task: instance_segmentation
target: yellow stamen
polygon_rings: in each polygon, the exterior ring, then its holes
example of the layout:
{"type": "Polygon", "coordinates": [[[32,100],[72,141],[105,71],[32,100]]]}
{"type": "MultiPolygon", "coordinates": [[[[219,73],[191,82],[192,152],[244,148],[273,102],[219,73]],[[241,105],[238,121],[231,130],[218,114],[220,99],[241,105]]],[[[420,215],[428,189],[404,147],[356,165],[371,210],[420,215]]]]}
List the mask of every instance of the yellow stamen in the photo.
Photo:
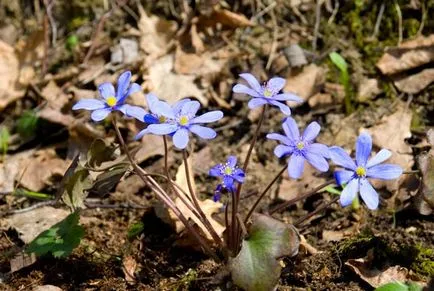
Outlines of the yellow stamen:
{"type": "Polygon", "coordinates": [[[358,168],[357,166],[356,173],[359,177],[367,176],[366,175],[366,169],[363,167],[359,166],[358,168]]]}
{"type": "Polygon", "coordinates": [[[165,116],[159,116],[158,120],[159,118],[159,123],[165,123],[167,119],[165,116]]]}
{"type": "Polygon", "coordinates": [[[111,107],[115,106],[117,102],[117,101],[116,97],[112,96],[111,96],[107,98],[106,101],[107,105],[109,105],[111,107]]]}
{"type": "Polygon", "coordinates": [[[263,94],[264,94],[265,97],[271,97],[272,96],[272,92],[268,89],[265,89],[263,94]]]}
{"type": "Polygon", "coordinates": [[[179,120],[179,124],[183,126],[187,124],[189,120],[187,116],[181,116],[179,120]]]}
{"type": "Polygon", "coordinates": [[[305,146],[303,142],[298,142],[297,145],[296,145],[299,150],[305,149],[304,148],[305,146]]]}
{"type": "Polygon", "coordinates": [[[224,171],[226,175],[231,175],[233,171],[231,167],[227,166],[229,167],[225,167],[224,171]]]}

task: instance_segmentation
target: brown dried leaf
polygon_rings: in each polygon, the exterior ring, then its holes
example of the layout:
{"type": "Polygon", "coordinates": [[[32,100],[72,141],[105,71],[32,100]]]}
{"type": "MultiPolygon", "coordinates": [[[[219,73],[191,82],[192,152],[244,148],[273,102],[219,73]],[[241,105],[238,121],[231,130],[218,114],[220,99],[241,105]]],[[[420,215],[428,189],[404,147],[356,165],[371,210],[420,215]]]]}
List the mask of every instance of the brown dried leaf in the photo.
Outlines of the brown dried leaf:
{"type": "Polygon", "coordinates": [[[122,261],[122,267],[124,274],[125,280],[129,283],[134,283],[136,280],[134,274],[137,268],[138,263],[137,262],[132,256],[125,256],[122,261]]]}
{"type": "Polygon", "coordinates": [[[11,273],[15,272],[21,269],[31,265],[35,262],[36,262],[36,256],[34,253],[28,254],[24,252],[21,252],[17,254],[10,260],[10,263],[11,273]]]}
{"type": "Polygon", "coordinates": [[[429,36],[421,36],[415,39],[403,43],[398,47],[389,49],[380,59],[377,63],[377,66],[383,74],[389,75],[401,72],[418,67],[431,62],[434,61],[434,33],[429,36]]]}
{"type": "Polygon", "coordinates": [[[284,91],[293,93],[299,96],[306,101],[314,94],[318,91],[318,86],[324,83],[324,70],[320,67],[314,64],[311,64],[303,67],[302,71],[295,74],[288,75],[286,78],[287,82],[284,88],[284,91]]]}
{"type": "Polygon", "coordinates": [[[429,143],[431,144],[431,149],[428,153],[420,155],[418,158],[419,169],[421,170],[422,178],[422,187],[420,188],[419,199],[416,204],[421,214],[426,215],[431,214],[434,208],[434,130],[430,129],[427,134],[429,143]]]}
{"type": "Polygon", "coordinates": [[[232,28],[254,26],[254,23],[245,17],[244,15],[235,13],[225,9],[220,10],[215,10],[209,15],[201,15],[198,20],[198,27],[213,26],[220,22],[224,27],[232,28]]]}
{"type": "MultiPolygon", "coordinates": [[[[424,89],[434,81],[434,69],[425,69],[420,72],[394,81],[395,86],[402,92],[410,94],[414,94],[418,93],[424,89]]],[[[434,45],[433,48],[434,51],[434,45]]]]}
{"type": "Polygon", "coordinates": [[[6,156],[5,160],[0,165],[0,192],[10,193],[14,191],[15,187],[15,183],[16,179],[18,179],[21,174],[23,170],[24,164],[29,161],[30,157],[34,154],[35,150],[31,150],[27,151],[24,151],[11,156],[6,156]]]}
{"type": "Polygon", "coordinates": [[[206,52],[200,55],[193,53],[187,53],[183,51],[180,47],[178,47],[175,54],[174,72],[180,74],[185,74],[204,77],[211,76],[215,75],[222,71],[222,70],[227,63],[227,59],[218,58],[220,52],[206,52]]]}
{"type": "Polygon", "coordinates": [[[378,80],[373,78],[369,79],[370,78],[363,78],[358,86],[357,99],[360,102],[365,102],[372,99],[381,93],[381,89],[379,87],[378,80]]]}

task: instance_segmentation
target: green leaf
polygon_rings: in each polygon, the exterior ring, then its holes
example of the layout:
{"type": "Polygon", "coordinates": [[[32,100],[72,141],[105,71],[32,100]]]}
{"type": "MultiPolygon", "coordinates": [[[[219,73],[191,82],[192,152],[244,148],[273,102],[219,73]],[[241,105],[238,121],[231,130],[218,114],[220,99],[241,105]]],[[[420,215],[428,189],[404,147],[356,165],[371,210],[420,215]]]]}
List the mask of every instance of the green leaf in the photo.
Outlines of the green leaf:
{"type": "Polygon", "coordinates": [[[393,283],[388,283],[381,286],[375,289],[375,291],[407,291],[409,290],[408,286],[400,282],[395,282],[393,283]]]}
{"type": "Polygon", "coordinates": [[[142,233],[144,229],[144,225],[143,222],[136,222],[129,227],[128,231],[127,236],[129,240],[132,240],[142,233]]]}
{"type": "Polygon", "coordinates": [[[4,156],[6,154],[8,150],[10,135],[8,128],[4,127],[1,127],[0,132],[0,150],[4,156]]]}
{"type": "Polygon", "coordinates": [[[120,180],[128,169],[129,168],[129,164],[118,164],[108,169],[104,172],[102,174],[98,175],[94,183],[92,188],[92,192],[95,192],[102,196],[108,193],[120,180]]]}
{"type": "Polygon", "coordinates": [[[342,73],[349,74],[347,73],[348,69],[348,65],[345,60],[340,54],[336,52],[333,52],[328,55],[333,63],[342,73]]]}
{"type": "Polygon", "coordinates": [[[252,218],[252,224],[249,229],[249,236],[242,243],[242,247],[240,253],[231,261],[229,266],[234,283],[245,290],[254,291],[263,291],[273,290],[277,284],[280,276],[281,266],[278,260],[284,256],[293,256],[297,254],[300,242],[298,234],[295,228],[291,225],[285,224],[268,216],[260,214],[255,214],[252,218]]]}
{"type": "Polygon", "coordinates": [[[76,170],[68,179],[65,184],[64,191],[62,195],[62,199],[66,205],[68,205],[71,209],[75,210],[75,209],[83,207],[85,198],[87,197],[88,191],[92,186],[92,180],[90,176],[89,171],[78,166],[76,170]]]}
{"type": "Polygon", "coordinates": [[[66,218],[40,234],[29,244],[26,250],[27,253],[34,253],[39,256],[41,256],[50,253],[55,257],[66,257],[79,245],[81,240],[84,235],[84,231],[83,227],[79,225],[79,213],[76,211],[67,216],[66,218]]]}
{"type": "Polygon", "coordinates": [[[92,168],[98,168],[104,162],[112,160],[115,149],[115,147],[107,145],[104,140],[100,139],[97,139],[93,141],[87,154],[87,165],[92,168]]]}
{"type": "Polygon", "coordinates": [[[17,122],[17,126],[16,131],[17,129],[18,134],[24,138],[29,138],[35,135],[35,132],[37,127],[38,121],[38,117],[34,111],[30,110],[24,112],[17,122]]]}

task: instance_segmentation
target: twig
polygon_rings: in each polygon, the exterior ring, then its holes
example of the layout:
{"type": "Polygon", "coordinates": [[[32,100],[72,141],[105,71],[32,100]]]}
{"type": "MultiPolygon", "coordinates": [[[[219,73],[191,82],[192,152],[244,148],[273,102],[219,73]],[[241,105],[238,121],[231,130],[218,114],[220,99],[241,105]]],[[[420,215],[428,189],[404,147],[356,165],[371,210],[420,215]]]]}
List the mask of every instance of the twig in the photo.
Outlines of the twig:
{"type": "Polygon", "coordinates": [[[24,213],[38,208],[46,206],[55,205],[57,201],[53,200],[49,200],[51,201],[46,201],[34,204],[33,205],[26,208],[19,209],[13,210],[11,210],[7,213],[9,214],[13,214],[24,213]]]}
{"type": "Polygon", "coordinates": [[[335,2],[335,6],[330,17],[329,16],[328,23],[329,25],[333,23],[336,16],[339,10],[339,0],[336,0],[335,2]]]}
{"type": "Polygon", "coordinates": [[[271,66],[277,47],[278,29],[277,21],[276,18],[275,14],[273,10],[272,9],[270,13],[273,25],[273,39],[268,59],[266,66],[266,70],[269,70],[271,66]]]}
{"type": "Polygon", "coordinates": [[[381,4],[379,12],[377,16],[377,17],[373,33],[371,37],[374,38],[376,38],[378,34],[380,27],[381,21],[383,17],[384,12],[386,4],[384,1],[381,4]]]}
{"type": "Polygon", "coordinates": [[[422,1],[421,6],[422,14],[421,23],[418,30],[417,35],[421,35],[427,19],[427,8],[424,1],[422,1]]]}
{"type": "Polygon", "coordinates": [[[332,204],[339,200],[340,196],[336,196],[330,201],[326,203],[324,203],[316,209],[310,213],[298,219],[293,225],[296,226],[310,218],[316,214],[322,211],[327,208],[332,204]]]}
{"type": "Polygon", "coordinates": [[[317,42],[319,31],[321,16],[321,9],[323,2],[323,0],[318,0],[316,1],[315,18],[314,33],[312,43],[312,50],[315,51],[317,50],[317,42]]]}
{"type": "Polygon", "coordinates": [[[54,19],[52,13],[52,8],[54,5],[55,0],[44,0],[44,5],[46,9],[46,15],[48,16],[49,24],[50,22],[51,32],[52,45],[53,47],[56,45],[57,33],[57,27],[54,19]]]}
{"type": "Polygon", "coordinates": [[[394,4],[398,18],[398,47],[402,42],[403,38],[403,34],[402,13],[399,5],[397,1],[396,0],[393,2],[395,2],[394,4]]]}
{"type": "Polygon", "coordinates": [[[87,208],[93,208],[112,209],[150,209],[153,207],[149,206],[145,206],[134,204],[127,203],[115,204],[102,204],[86,202],[84,203],[87,208]]]}
{"type": "Polygon", "coordinates": [[[48,17],[45,13],[43,20],[44,40],[44,48],[43,52],[44,52],[42,64],[41,74],[40,79],[44,79],[43,78],[46,73],[48,69],[48,61],[49,41],[49,37],[48,26],[49,22],[48,17]]]}
{"type": "Polygon", "coordinates": [[[277,6],[277,5],[276,1],[273,1],[266,7],[262,10],[260,11],[252,17],[251,18],[250,20],[253,22],[256,22],[257,20],[258,19],[270,11],[275,7],[277,6]]]}

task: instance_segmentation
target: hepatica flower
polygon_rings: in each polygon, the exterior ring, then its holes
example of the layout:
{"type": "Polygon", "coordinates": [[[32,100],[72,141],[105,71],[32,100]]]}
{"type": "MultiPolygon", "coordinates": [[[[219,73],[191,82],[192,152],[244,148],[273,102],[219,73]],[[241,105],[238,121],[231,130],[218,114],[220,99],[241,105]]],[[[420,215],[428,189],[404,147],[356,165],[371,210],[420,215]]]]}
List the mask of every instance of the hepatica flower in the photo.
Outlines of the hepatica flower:
{"type": "Polygon", "coordinates": [[[267,135],[267,139],[277,140],[282,143],[275,148],[274,153],[278,158],[290,155],[288,166],[288,172],[290,177],[295,179],[300,178],[303,172],[305,161],[306,161],[319,171],[324,172],[328,171],[329,167],[328,163],[325,159],[329,157],[328,147],[322,144],[313,142],[320,131],[320,126],[316,121],[309,124],[301,135],[294,119],[290,117],[287,117],[282,125],[285,135],[273,133],[267,135]]]}
{"type": "Polygon", "coordinates": [[[278,77],[274,77],[272,78],[261,86],[256,78],[252,74],[244,73],[239,75],[248,83],[250,87],[242,84],[237,84],[232,88],[233,92],[246,94],[253,97],[248,104],[249,108],[252,109],[263,105],[268,104],[278,107],[285,115],[291,115],[290,108],[283,102],[287,101],[291,101],[302,102],[303,100],[299,97],[293,94],[289,93],[280,93],[286,83],[285,79],[278,77]]]}
{"type": "Polygon", "coordinates": [[[192,101],[188,99],[182,100],[173,105],[173,107],[166,103],[148,95],[148,104],[150,108],[151,114],[145,114],[144,111],[140,112],[128,109],[128,113],[137,118],[151,123],[147,128],[138,134],[136,138],[139,138],[145,134],[168,135],[172,136],[174,145],[179,149],[185,149],[188,143],[190,132],[195,134],[204,139],[215,139],[216,133],[213,129],[200,125],[201,124],[214,122],[219,120],[223,117],[223,113],[220,111],[212,111],[196,117],[196,114],[200,107],[200,103],[197,101],[192,101]]]}
{"type": "Polygon", "coordinates": [[[117,91],[111,83],[102,83],[98,88],[101,98],[97,99],[81,99],[73,106],[73,110],[83,109],[92,111],[91,119],[95,121],[100,121],[104,119],[113,111],[118,110],[125,114],[126,114],[126,109],[131,106],[124,103],[126,98],[131,94],[141,90],[140,84],[134,83],[130,85],[131,73],[130,71],[126,71],[119,76],[117,84],[117,91]]]}
{"type": "Polygon", "coordinates": [[[235,192],[235,182],[243,183],[245,178],[245,174],[243,170],[237,167],[237,158],[234,156],[230,156],[227,161],[223,164],[219,164],[211,168],[209,172],[210,176],[222,178],[222,184],[219,184],[215,192],[214,199],[216,201],[220,200],[221,189],[224,188],[230,191],[235,192]]]}
{"type": "Polygon", "coordinates": [[[356,158],[354,162],[347,153],[340,147],[335,146],[330,148],[330,157],[334,163],[346,169],[337,171],[334,174],[336,180],[339,185],[346,184],[340,196],[340,202],[342,206],[348,206],[355,198],[358,192],[360,192],[361,197],[369,209],[373,210],[377,208],[379,203],[379,195],[367,179],[370,178],[385,180],[396,179],[403,173],[401,166],[390,164],[381,164],[391,156],[391,151],[384,149],[380,150],[375,156],[369,159],[372,148],[372,140],[370,135],[366,133],[361,133],[356,142],[356,158]]]}

